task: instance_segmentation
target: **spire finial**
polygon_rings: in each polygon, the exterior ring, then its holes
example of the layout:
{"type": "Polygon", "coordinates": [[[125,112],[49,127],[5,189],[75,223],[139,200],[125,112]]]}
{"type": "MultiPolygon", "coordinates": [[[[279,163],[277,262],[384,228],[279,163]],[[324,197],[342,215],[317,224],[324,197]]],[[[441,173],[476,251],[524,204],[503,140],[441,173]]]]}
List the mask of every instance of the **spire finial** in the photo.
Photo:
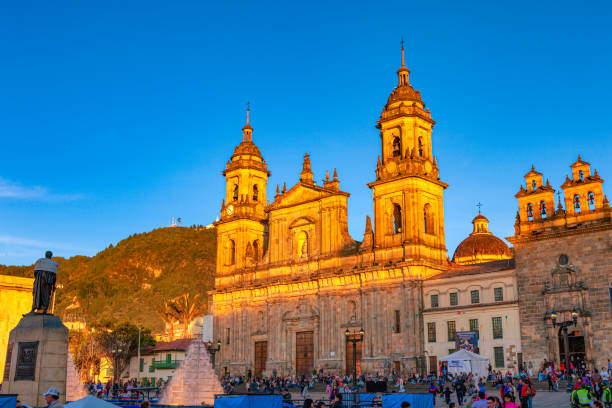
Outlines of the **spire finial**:
{"type": "Polygon", "coordinates": [[[481,209],[482,205],[479,201],[478,204],[476,206],[478,207],[479,215],[481,214],[481,209]]]}
{"type": "Polygon", "coordinates": [[[253,129],[249,122],[250,122],[250,102],[247,102],[247,117],[245,126],[243,128],[243,141],[246,142],[251,142],[252,140],[252,133],[253,129]]]}
{"type": "Polygon", "coordinates": [[[404,47],[404,41],[402,37],[401,43],[401,47],[402,61],[402,67],[406,66],[405,65],[404,47]]]}

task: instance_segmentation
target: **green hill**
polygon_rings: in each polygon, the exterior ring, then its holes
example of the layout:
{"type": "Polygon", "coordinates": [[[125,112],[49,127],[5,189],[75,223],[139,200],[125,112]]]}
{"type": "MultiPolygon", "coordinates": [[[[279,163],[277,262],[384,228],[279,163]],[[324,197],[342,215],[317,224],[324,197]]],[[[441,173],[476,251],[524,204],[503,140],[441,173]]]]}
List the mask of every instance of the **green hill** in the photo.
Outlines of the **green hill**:
{"type": "MultiPolygon", "coordinates": [[[[187,292],[193,295],[199,292],[204,305],[207,301],[207,291],[213,287],[216,255],[216,229],[172,227],[158,229],[145,233],[133,235],[102,251],[93,257],[77,256],[68,259],[54,258],[59,264],[58,283],[64,287],[57,289],[56,314],[62,316],[68,307],[70,313],[75,313],[90,322],[108,318],[142,324],[154,330],[163,329],[163,322],[155,312],[166,300],[187,292]]],[[[0,266],[0,274],[33,277],[33,266],[0,266]]]]}

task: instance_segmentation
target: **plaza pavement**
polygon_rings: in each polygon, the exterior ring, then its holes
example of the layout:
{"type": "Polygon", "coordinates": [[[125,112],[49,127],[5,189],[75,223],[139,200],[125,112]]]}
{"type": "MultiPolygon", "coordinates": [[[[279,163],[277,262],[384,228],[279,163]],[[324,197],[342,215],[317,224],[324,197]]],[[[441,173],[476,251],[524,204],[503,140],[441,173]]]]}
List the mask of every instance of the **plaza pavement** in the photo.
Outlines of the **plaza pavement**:
{"type": "MultiPolygon", "coordinates": [[[[569,408],[569,394],[566,392],[556,392],[538,391],[534,400],[533,408],[569,408]]],[[[325,393],[311,392],[309,397],[315,400],[322,400],[327,402],[329,401],[328,397],[325,393]]],[[[446,408],[447,406],[444,401],[438,397],[436,400],[436,408],[446,408]]],[[[294,398],[302,398],[301,395],[292,393],[294,398]]],[[[451,401],[456,402],[454,393],[451,401]]],[[[492,395],[498,396],[498,393],[492,395]]],[[[462,408],[467,407],[464,404],[462,408]]]]}

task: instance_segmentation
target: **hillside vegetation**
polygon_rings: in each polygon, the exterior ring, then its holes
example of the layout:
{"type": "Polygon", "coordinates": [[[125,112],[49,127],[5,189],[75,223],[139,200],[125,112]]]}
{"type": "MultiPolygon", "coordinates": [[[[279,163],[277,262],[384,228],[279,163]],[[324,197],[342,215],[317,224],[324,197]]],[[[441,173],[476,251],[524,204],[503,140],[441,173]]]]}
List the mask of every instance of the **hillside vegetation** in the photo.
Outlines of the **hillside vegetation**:
{"type": "MultiPolygon", "coordinates": [[[[67,259],[53,257],[59,263],[58,282],[63,288],[57,289],[56,314],[60,316],[77,315],[89,322],[110,319],[139,323],[155,330],[163,329],[162,319],[156,313],[163,305],[165,300],[187,293],[192,295],[199,294],[203,304],[207,304],[207,291],[213,287],[216,255],[216,229],[171,227],[157,229],[150,232],[133,235],[102,251],[93,257],[77,256],[67,259]]],[[[33,277],[33,266],[0,266],[0,274],[33,277]]]]}

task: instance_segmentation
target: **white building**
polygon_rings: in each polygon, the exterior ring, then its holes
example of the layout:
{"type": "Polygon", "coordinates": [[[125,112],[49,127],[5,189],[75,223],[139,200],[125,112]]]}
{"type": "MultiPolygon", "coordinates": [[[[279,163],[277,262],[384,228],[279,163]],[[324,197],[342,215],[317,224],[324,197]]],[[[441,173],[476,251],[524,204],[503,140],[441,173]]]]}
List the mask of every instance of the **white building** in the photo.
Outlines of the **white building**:
{"type": "Polygon", "coordinates": [[[493,369],[516,371],[522,360],[517,285],[514,263],[507,245],[488,231],[488,220],[480,214],[474,220],[474,232],[458,246],[449,270],[425,280],[423,284],[424,302],[423,319],[425,352],[428,359],[428,371],[438,371],[438,359],[456,351],[456,332],[478,331],[478,354],[488,357],[493,369]]]}
{"type": "Polygon", "coordinates": [[[191,341],[190,339],[180,339],[168,342],[159,342],[154,346],[142,350],[140,360],[137,355],[131,357],[128,370],[128,378],[133,379],[138,378],[142,379],[146,378],[152,382],[162,378],[165,382],[174,376],[179,365],[184,361],[185,357],[186,351],[191,341]]]}

